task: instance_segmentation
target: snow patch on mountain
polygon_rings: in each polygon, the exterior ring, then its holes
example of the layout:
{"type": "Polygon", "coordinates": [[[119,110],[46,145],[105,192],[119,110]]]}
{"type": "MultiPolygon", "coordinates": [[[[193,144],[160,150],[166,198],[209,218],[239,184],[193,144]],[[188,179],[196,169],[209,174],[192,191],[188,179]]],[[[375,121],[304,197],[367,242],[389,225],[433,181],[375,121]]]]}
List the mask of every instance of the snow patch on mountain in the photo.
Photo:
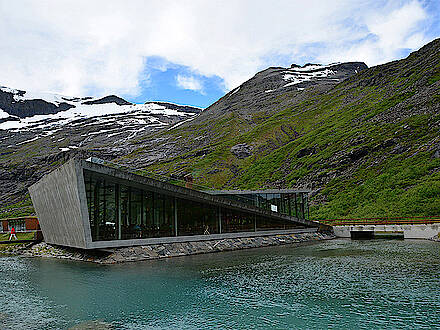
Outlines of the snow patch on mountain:
{"type": "Polygon", "coordinates": [[[310,63],[306,64],[302,67],[294,65],[291,65],[293,66],[289,69],[298,72],[304,72],[320,70],[324,69],[340,64],[340,62],[336,62],[338,63],[332,63],[327,65],[317,64],[312,64],[310,63]]]}
{"type": "MultiPolygon", "coordinates": [[[[139,124],[147,124],[144,119],[151,119],[150,115],[175,116],[181,116],[186,117],[195,115],[194,113],[184,112],[173,109],[169,109],[162,105],[152,103],[146,104],[118,105],[111,103],[105,104],[96,104],[90,105],[78,104],[73,108],[53,114],[41,115],[35,115],[17,120],[0,123],[0,129],[6,130],[11,129],[22,129],[27,128],[40,129],[44,129],[49,127],[66,125],[80,119],[84,119],[95,118],[102,122],[107,122],[116,121],[120,115],[131,115],[127,120],[135,121],[139,124]]],[[[0,118],[4,115],[0,111],[0,118]]],[[[10,116],[6,113],[6,117],[10,116]]]]}
{"type": "Polygon", "coordinates": [[[231,94],[231,96],[240,90],[240,86],[236,88],[231,92],[230,96],[231,94]]]}
{"type": "Polygon", "coordinates": [[[143,135],[167,128],[196,117],[203,109],[185,105],[172,104],[165,102],[148,102],[144,104],[133,104],[115,95],[111,95],[99,98],[89,97],[72,97],[51,93],[36,93],[0,86],[0,147],[15,149],[20,147],[27,148],[37,145],[63,152],[67,152],[79,148],[93,148],[112,145],[125,148],[134,148],[125,141],[132,141],[136,136],[143,135]]]}
{"type": "Polygon", "coordinates": [[[96,98],[88,97],[84,98],[72,97],[50,92],[40,92],[24,91],[11,88],[3,86],[0,86],[0,91],[1,91],[13,94],[13,99],[17,102],[29,100],[41,100],[57,105],[61,103],[66,103],[74,105],[80,102],[93,100],[96,98]]]}
{"type": "Polygon", "coordinates": [[[285,71],[283,76],[283,80],[290,82],[282,87],[290,86],[304,82],[309,81],[315,78],[326,78],[332,75],[336,74],[337,71],[333,71],[333,70],[326,68],[313,71],[311,69],[306,71],[296,68],[292,68],[294,69],[289,69],[285,71]]]}
{"type": "Polygon", "coordinates": [[[7,118],[10,116],[8,113],[1,109],[0,110],[0,119],[7,118]]]}

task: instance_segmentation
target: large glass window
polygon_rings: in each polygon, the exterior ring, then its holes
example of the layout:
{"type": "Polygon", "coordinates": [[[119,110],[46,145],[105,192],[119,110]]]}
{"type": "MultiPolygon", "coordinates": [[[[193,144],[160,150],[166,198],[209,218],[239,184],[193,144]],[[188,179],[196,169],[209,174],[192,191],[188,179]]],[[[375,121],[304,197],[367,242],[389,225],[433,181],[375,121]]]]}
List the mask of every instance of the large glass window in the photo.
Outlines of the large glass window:
{"type": "Polygon", "coordinates": [[[291,214],[290,209],[290,205],[289,198],[290,200],[289,194],[281,194],[281,213],[290,215],[291,214]]]}
{"type": "Polygon", "coordinates": [[[100,207],[100,209],[102,205],[102,220],[99,229],[99,233],[102,237],[102,239],[106,240],[117,239],[117,234],[116,221],[117,223],[115,204],[115,197],[116,191],[115,184],[109,182],[103,181],[100,193],[101,194],[102,204],[100,207]]]}
{"type": "Polygon", "coordinates": [[[303,203],[304,213],[304,217],[305,219],[309,219],[309,209],[308,196],[307,194],[303,194],[303,203]]]}
{"type": "Polygon", "coordinates": [[[281,194],[272,193],[268,193],[267,195],[267,199],[268,203],[269,204],[267,209],[272,211],[281,213],[281,194]]]}
{"type": "MultiPolygon", "coordinates": [[[[124,239],[137,239],[176,236],[176,226],[177,224],[177,236],[204,235],[264,230],[291,229],[297,226],[292,222],[260,217],[244,212],[178,198],[140,188],[129,182],[124,182],[85,170],[84,172],[86,193],[91,232],[93,241],[124,239]]],[[[307,194],[270,194],[262,193],[243,196],[248,200],[254,200],[258,206],[267,210],[273,210],[276,206],[276,212],[302,217],[306,216],[308,212],[307,194]]]]}
{"type": "Polygon", "coordinates": [[[290,195],[289,193],[289,205],[290,211],[289,215],[294,216],[292,217],[297,217],[297,210],[296,195],[295,193],[291,193],[290,195]]]}
{"type": "Polygon", "coordinates": [[[255,231],[255,216],[251,214],[233,210],[223,209],[221,210],[222,228],[222,233],[242,232],[251,231],[255,231]]]}
{"type": "Polygon", "coordinates": [[[255,206],[262,209],[280,213],[290,215],[294,217],[304,218],[308,218],[309,206],[307,193],[250,193],[246,194],[225,194],[219,195],[232,199],[236,201],[255,206]]]}
{"type": "Polygon", "coordinates": [[[142,198],[142,216],[141,227],[143,235],[142,234],[143,238],[155,237],[158,235],[157,231],[157,227],[154,221],[154,196],[153,192],[143,191],[142,198]]]}
{"type": "Polygon", "coordinates": [[[92,237],[96,238],[96,240],[110,240],[117,239],[117,232],[118,232],[115,202],[116,189],[115,184],[108,182],[101,178],[92,177],[91,175],[85,175],[85,181],[86,193],[91,227],[92,237]]]}
{"type": "Polygon", "coordinates": [[[156,221],[157,226],[159,231],[159,237],[175,236],[174,221],[174,199],[173,197],[160,194],[155,194],[157,197],[157,207],[156,209],[159,215],[156,221]]]}
{"type": "Polygon", "coordinates": [[[280,230],[291,229],[300,227],[300,226],[290,221],[284,221],[275,219],[271,219],[262,217],[258,217],[257,220],[257,231],[274,230],[280,230]]]}
{"type": "Polygon", "coordinates": [[[213,206],[186,200],[178,199],[177,204],[178,234],[179,236],[196,235],[206,235],[219,233],[218,207],[213,206]]]}
{"type": "Polygon", "coordinates": [[[174,215],[174,198],[139,189],[125,184],[116,183],[107,178],[88,171],[84,171],[86,194],[92,238],[92,241],[122,239],[130,239],[175,236],[174,215]]]}
{"type": "Polygon", "coordinates": [[[270,208],[267,198],[267,194],[263,193],[256,194],[257,196],[257,206],[263,209],[269,210],[270,208]]]}
{"type": "Polygon", "coordinates": [[[120,185],[121,195],[120,193],[121,209],[121,217],[122,223],[121,230],[122,232],[121,239],[131,239],[142,238],[144,237],[141,226],[142,224],[142,191],[138,189],[132,187],[128,187],[124,185],[120,185]]]}

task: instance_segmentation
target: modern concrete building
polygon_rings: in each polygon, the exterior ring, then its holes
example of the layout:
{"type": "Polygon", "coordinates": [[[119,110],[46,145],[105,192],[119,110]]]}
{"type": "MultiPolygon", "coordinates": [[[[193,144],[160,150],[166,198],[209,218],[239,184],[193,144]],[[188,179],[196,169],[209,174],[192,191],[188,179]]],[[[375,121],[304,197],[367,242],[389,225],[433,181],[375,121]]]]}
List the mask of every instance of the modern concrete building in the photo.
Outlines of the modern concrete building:
{"type": "Polygon", "coordinates": [[[86,249],[90,249],[207,240],[223,238],[261,236],[282,233],[305,231],[316,231],[319,224],[308,220],[308,203],[306,191],[283,190],[251,191],[202,191],[185,187],[168,180],[138,174],[110,163],[95,159],[85,160],[73,159],[50,173],[28,189],[42,229],[45,241],[52,244],[86,249]]]}

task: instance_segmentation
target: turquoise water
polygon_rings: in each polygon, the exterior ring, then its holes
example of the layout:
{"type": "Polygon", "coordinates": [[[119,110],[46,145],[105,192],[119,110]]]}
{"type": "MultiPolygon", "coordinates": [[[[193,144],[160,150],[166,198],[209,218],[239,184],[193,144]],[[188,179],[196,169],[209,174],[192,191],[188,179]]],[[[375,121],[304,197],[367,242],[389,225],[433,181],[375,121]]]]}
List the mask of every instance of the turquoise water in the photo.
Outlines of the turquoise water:
{"type": "Polygon", "coordinates": [[[98,320],[122,329],[165,328],[346,328],[353,329],[440,328],[440,244],[427,241],[372,240],[366,241],[333,240],[300,247],[287,246],[176,258],[149,262],[105,266],[69,261],[12,257],[0,257],[0,329],[30,328],[35,329],[67,328],[93,320],[98,320]]]}

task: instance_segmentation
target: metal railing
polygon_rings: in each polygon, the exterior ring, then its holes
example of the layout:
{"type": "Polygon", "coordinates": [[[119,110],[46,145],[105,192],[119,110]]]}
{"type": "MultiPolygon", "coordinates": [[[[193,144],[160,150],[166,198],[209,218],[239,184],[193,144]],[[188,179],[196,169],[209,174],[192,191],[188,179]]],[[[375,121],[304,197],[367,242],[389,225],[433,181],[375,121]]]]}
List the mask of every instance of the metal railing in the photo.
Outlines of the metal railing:
{"type": "Polygon", "coordinates": [[[16,236],[17,239],[8,240],[11,234],[11,232],[10,231],[6,231],[0,232],[3,236],[6,235],[5,237],[1,237],[0,240],[0,244],[18,243],[37,242],[43,240],[43,237],[41,229],[37,230],[33,230],[17,231],[15,232],[16,236]],[[34,234],[32,238],[26,238],[20,237],[19,233],[20,234],[30,234],[28,233],[32,233],[34,234]]]}
{"type": "Polygon", "coordinates": [[[39,227],[38,218],[35,216],[21,216],[23,217],[8,218],[4,218],[0,219],[0,243],[18,243],[33,242],[38,241],[42,239],[42,233],[39,227]],[[12,227],[15,229],[16,239],[9,241],[10,236],[12,227]],[[28,221],[32,221],[29,224],[28,221]]]}
{"type": "Polygon", "coordinates": [[[324,224],[332,226],[339,226],[362,225],[410,225],[431,224],[440,223],[440,216],[434,217],[430,217],[417,216],[413,217],[391,217],[369,218],[363,218],[341,219],[328,219],[320,220],[317,222],[324,224]]]}

